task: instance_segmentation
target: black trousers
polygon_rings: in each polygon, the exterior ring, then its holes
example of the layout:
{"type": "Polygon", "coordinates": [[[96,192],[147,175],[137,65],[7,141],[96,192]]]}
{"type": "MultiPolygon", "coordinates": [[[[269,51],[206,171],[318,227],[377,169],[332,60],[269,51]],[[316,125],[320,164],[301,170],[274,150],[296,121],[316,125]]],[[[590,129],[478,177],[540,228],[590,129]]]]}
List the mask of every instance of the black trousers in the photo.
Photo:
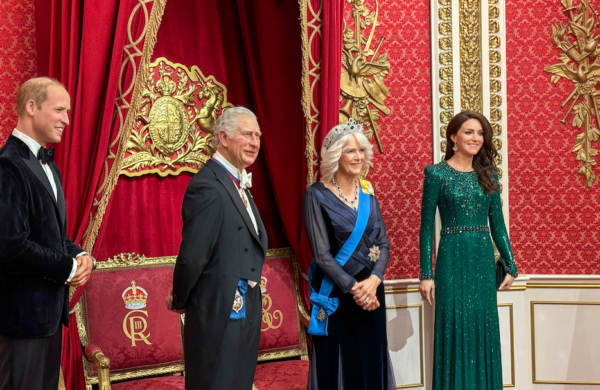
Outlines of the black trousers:
{"type": "Polygon", "coordinates": [[[213,380],[208,389],[200,387],[198,377],[201,373],[189,365],[189,361],[186,360],[186,390],[251,390],[253,383],[256,368],[260,342],[262,311],[262,304],[260,286],[256,284],[255,288],[249,288],[245,295],[246,301],[246,317],[238,320],[229,320],[226,326],[225,334],[222,342],[213,380]]]}
{"type": "Polygon", "coordinates": [[[0,390],[54,390],[58,389],[62,342],[62,325],[59,325],[58,330],[51,336],[35,339],[18,339],[10,338],[0,335],[0,390]]]}

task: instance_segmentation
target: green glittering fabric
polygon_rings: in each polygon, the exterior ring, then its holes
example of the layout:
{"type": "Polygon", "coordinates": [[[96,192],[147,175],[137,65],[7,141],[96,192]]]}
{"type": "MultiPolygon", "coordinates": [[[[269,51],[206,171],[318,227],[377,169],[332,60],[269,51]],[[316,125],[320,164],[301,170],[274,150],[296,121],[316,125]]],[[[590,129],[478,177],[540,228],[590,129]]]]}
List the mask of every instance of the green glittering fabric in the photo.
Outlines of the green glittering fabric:
{"type": "Polygon", "coordinates": [[[502,376],[499,328],[495,279],[495,259],[492,238],[501,256],[509,267],[509,273],[516,277],[517,271],[503,217],[499,191],[489,194],[484,193],[474,172],[459,172],[445,162],[426,167],[423,192],[420,239],[420,279],[435,279],[434,390],[502,390],[502,376]],[[442,228],[434,276],[432,266],[432,258],[436,207],[440,213],[442,228]]]}

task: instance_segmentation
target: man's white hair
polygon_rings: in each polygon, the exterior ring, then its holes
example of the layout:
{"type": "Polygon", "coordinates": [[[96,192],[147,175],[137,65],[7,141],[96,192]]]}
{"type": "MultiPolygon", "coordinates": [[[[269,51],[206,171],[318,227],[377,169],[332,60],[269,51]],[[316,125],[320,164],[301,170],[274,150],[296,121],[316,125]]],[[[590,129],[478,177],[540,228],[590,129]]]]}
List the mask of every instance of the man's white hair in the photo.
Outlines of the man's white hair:
{"type": "Polygon", "coordinates": [[[323,182],[329,182],[333,177],[339,168],[339,162],[340,158],[350,141],[351,137],[355,137],[360,146],[364,149],[365,156],[361,170],[362,174],[369,168],[373,155],[373,147],[365,135],[360,132],[356,132],[343,136],[327,149],[323,144],[321,151],[321,162],[320,166],[321,180],[323,182]]]}
{"type": "Polygon", "coordinates": [[[217,120],[215,124],[214,135],[214,139],[213,141],[216,147],[218,148],[220,144],[219,136],[219,132],[224,131],[228,138],[233,138],[233,132],[238,128],[238,124],[237,117],[242,116],[247,116],[252,118],[256,120],[256,115],[250,110],[241,106],[237,106],[224,110],[221,115],[217,120]]]}

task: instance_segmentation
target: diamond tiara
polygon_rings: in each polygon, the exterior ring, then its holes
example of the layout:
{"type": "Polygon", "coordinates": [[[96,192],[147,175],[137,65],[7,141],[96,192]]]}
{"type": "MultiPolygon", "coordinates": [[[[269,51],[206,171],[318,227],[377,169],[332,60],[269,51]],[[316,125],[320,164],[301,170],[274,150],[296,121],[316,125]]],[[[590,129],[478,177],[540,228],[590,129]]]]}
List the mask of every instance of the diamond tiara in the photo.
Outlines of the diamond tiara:
{"type": "Polygon", "coordinates": [[[359,133],[363,133],[364,129],[362,124],[357,123],[354,119],[350,118],[346,124],[341,124],[334,127],[330,132],[325,139],[324,144],[325,148],[328,149],[340,139],[346,135],[359,132],[359,133]]]}

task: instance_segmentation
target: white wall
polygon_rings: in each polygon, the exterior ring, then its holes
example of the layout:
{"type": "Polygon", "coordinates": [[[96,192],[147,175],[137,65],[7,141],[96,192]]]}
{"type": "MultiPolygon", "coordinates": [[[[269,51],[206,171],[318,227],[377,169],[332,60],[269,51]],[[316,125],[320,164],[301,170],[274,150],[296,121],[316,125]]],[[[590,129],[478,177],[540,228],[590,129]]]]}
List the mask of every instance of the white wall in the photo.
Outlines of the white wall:
{"type": "MultiPolygon", "coordinates": [[[[510,291],[498,293],[498,310],[500,323],[504,387],[537,390],[577,390],[600,389],[600,276],[546,275],[529,275],[519,277],[510,291]]],[[[417,279],[385,281],[389,349],[395,372],[397,388],[432,389],[433,333],[434,309],[420,298],[417,279]]]]}

